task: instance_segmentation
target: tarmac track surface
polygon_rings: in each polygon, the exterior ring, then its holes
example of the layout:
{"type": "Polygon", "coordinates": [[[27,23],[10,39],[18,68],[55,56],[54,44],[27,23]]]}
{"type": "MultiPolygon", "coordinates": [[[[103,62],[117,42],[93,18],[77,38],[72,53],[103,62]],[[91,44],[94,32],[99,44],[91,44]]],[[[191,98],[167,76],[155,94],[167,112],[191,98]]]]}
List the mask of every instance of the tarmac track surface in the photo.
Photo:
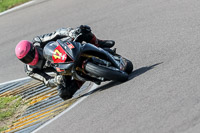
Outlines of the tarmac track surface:
{"type": "Polygon", "coordinates": [[[14,55],[14,50],[15,46],[20,40],[25,39],[31,40],[34,36],[53,31],[61,27],[76,27],[82,24],[86,24],[91,26],[95,34],[101,39],[112,39],[116,41],[117,52],[122,55],[133,61],[135,69],[130,76],[130,80],[122,84],[115,82],[107,82],[103,84],[98,88],[85,100],[77,106],[39,131],[40,132],[68,132],[73,133],[82,132],[87,133],[102,132],[117,133],[115,132],[146,133],[159,133],[198,132],[200,131],[200,66],[199,60],[200,56],[200,0],[108,0],[95,1],[89,0],[80,1],[76,0],[49,0],[45,1],[37,0],[30,5],[5,15],[0,16],[0,37],[1,35],[0,43],[1,49],[0,82],[2,82],[14,79],[24,77],[23,66],[14,55]]]}

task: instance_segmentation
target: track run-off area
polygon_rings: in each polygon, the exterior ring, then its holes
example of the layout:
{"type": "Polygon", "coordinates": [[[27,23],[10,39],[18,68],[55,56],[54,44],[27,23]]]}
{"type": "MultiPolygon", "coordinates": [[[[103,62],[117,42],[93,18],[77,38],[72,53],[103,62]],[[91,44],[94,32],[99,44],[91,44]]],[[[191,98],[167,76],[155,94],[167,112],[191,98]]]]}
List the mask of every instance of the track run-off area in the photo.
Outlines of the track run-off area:
{"type": "MultiPolygon", "coordinates": [[[[97,87],[90,93],[85,92],[88,96],[73,108],[66,112],[64,107],[60,116],[36,130],[34,132],[41,133],[45,132],[52,133],[61,133],[66,132],[75,133],[79,132],[88,133],[103,133],[107,132],[112,133],[119,133],[123,132],[128,133],[199,133],[200,129],[200,60],[200,0],[109,0],[111,1],[104,0],[98,1],[86,0],[82,1],[76,0],[35,0],[27,5],[5,14],[0,15],[0,37],[1,54],[0,63],[0,83],[22,78],[27,76],[23,69],[23,65],[15,56],[14,50],[17,43],[21,40],[27,39],[31,41],[33,37],[47,33],[52,32],[61,27],[77,27],[83,24],[89,25],[97,37],[101,39],[112,39],[116,41],[117,54],[118,53],[132,61],[134,66],[134,70],[130,75],[128,81],[123,83],[113,82],[106,82],[97,87]]],[[[51,99],[47,97],[45,101],[51,99]]],[[[21,85],[27,85],[28,82],[21,85]]],[[[34,85],[36,81],[32,85],[34,85]]]]}

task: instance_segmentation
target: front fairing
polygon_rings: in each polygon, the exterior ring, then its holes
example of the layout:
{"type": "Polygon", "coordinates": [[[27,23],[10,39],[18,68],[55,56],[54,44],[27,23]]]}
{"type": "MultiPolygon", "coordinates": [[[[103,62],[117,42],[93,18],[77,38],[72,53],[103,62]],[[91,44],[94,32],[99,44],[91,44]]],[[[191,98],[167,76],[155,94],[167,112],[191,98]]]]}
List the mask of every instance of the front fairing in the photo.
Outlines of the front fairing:
{"type": "Polygon", "coordinates": [[[51,62],[52,64],[53,62],[53,57],[54,51],[56,48],[56,46],[57,48],[59,44],[56,42],[50,42],[47,44],[46,45],[43,50],[43,55],[46,60],[51,62]]]}
{"type": "Polygon", "coordinates": [[[67,70],[68,72],[69,73],[73,68],[75,60],[77,60],[78,57],[80,52],[81,44],[76,42],[66,41],[57,40],[56,42],[50,42],[44,47],[43,51],[43,55],[45,59],[49,62],[50,62],[51,66],[55,68],[58,71],[56,72],[65,73],[67,70]]]}
{"type": "Polygon", "coordinates": [[[57,40],[57,41],[66,52],[69,57],[74,61],[76,61],[79,56],[81,49],[82,45],[81,47],[81,43],[77,42],[68,41],[64,41],[64,42],[60,40],[57,40]]]}
{"type": "Polygon", "coordinates": [[[51,62],[52,63],[65,63],[74,62],[77,58],[80,52],[81,44],[77,42],[73,42],[67,41],[64,42],[60,40],[55,41],[57,42],[50,42],[44,47],[43,52],[44,57],[46,60],[51,62]]]}

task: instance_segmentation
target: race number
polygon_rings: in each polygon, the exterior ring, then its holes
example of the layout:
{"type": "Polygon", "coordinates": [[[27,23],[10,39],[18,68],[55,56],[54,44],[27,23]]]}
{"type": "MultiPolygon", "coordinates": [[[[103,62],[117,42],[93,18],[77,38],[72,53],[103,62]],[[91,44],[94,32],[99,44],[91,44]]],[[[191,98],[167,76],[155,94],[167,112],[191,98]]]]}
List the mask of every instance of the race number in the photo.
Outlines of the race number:
{"type": "Polygon", "coordinates": [[[64,49],[63,51],[63,49],[60,45],[56,47],[54,51],[52,56],[54,63],[64,63],[65,62],[67,58],[67,54],[66,53],[64,49]]]}

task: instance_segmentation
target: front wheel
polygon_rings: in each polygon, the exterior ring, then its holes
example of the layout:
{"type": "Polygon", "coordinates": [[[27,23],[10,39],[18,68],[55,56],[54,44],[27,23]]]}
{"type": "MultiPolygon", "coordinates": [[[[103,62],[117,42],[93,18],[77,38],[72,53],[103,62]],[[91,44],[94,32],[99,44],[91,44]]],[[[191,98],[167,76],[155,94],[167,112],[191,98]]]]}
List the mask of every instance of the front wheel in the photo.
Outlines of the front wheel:
{"type": "Polygon", "coordinates": [[[133,70],[133,65],[131,61],[127,59],[125,59],[127,63],[126,67],[124,71],[128,73],[129,75],[133,70]]]}
{"type": "Polygon", "coordinates": [[[93,63],[89,62],[87,64],[86,62],[85,69],[86,71],[96,76],[100,77],[104,77],[105,79],[118,81],[123,82],[128,80],[128,75],[127,73],[120,70],[116,68],[112,67],[108,67],[100,65],[97,65],[93,63]]]}

